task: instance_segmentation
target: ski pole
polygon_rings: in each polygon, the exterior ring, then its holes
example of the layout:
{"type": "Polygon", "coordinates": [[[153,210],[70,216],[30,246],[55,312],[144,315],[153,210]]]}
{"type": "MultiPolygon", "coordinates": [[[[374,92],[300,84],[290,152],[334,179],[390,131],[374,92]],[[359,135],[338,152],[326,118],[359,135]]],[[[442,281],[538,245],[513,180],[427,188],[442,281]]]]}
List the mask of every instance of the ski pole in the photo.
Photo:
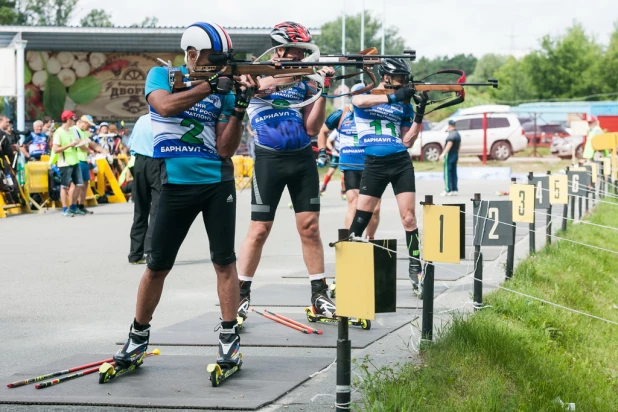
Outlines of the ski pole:
{"type": "MultiPolygon", "coordinates": [[[[46,382],[40,383],[34,386],[36,389],[40,389],[55,385],[64,382],[83,376],[94,373],[99,371],[99,366],[95,366],[95,367],[73,374],[56,379],[46,382]]],[[[160,354],[160,351],[158,349],[154,349],[153,351],[146,354],[145,357],[147,357],[160,354]]],[[[114,366],[115,362],[111,361],[110,365],[114,366]]]]}
{"type": "Polygon", "coordinates": [[[259,314],[260,315],[272,320],[281,324],[289,327],[302,332],[306,334],[310,334],[309,333],[306,328],[301,327],[291,323],[287,322],[284,320],[267,314],[256,311],[252,308],[252,311],[259,314]]]}
{"type": "Polygon", "coordinates": [[[113,358],[108,359],[70,368],[65,370],[59,371],[36,377],[28,379],[7,384],[7,388],[13,388],[18,387],[50,378],[63,375],[69,373],[88,368],[100,365],[106,362],[112,362],[113,358]]]}
{"type": "Polygon", "coordinates": [[[288,322],[304,328],[310,333],[313,333],[321,335],[323,332],[322,330],[314,329],[301,323],[289,318],[279,314],[271,312],[264,308],[264,312],[288,322]]]}

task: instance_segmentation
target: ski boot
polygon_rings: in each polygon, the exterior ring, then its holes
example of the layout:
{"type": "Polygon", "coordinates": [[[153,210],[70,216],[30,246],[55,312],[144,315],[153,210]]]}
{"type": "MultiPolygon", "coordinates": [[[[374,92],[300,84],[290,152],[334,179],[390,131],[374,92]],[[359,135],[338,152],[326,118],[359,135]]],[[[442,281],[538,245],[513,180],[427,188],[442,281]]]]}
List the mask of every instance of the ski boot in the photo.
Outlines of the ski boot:
{"type": "Polygon", "coordinates": [[[217,363],[208,365],[207,370],[210,374],[210,380],[213,387],[217,387],[224,381],[240,369],[242,365],[242,355],[240,352],[240,337],[238,334],[238,325],[236,324],[232,327],[228,329],[224,328],[221,323],[217,329],[221,329],[219,337],[219,345],[217,363]]]}
{"type": "Polygon", "coordinates": [[[115,366],[111,364],[107,363],[102,364],[99,369],[99,383],[105,383],[134,370],[142,364],[144,358],[147,354],[150,330],[150,325],[138,325],[136,321],[131,327],[128,340],[124,345],[114,356],[115,366]]]}
{"type": "Polygon", "coordinates": [[[240,281],[240,301],[239,306],[237,312],[237,321],[239,329],[242,329],[244,321],[247,319],[250,306],[250,295],[251,281],[240,281]]]}
{"type": "MultiPolygon", "coordinates": [[[[332,323],[336,324],[341,320],[335,314],[336,306],[327,296],[328,287],[326,283],[325,279],[312,281],[312,306],[305,308],[306,315],[309,322],[332,323]]],[[[372,323],[368,320],[362,319],[348,319],[348,324],[354,326],[360,326],[364,329],[370,329],[372,323]]]]}
{"type": "Polygon", "coordinates": [[[415,261],[416,262],[410,262],[409,271],[409,276],[412,283],[412,287],[413,291],[418,297],[418,299],[423,299],[423,283],[424,275],[423,277],[422,267],[420,263],[415,261]]]}

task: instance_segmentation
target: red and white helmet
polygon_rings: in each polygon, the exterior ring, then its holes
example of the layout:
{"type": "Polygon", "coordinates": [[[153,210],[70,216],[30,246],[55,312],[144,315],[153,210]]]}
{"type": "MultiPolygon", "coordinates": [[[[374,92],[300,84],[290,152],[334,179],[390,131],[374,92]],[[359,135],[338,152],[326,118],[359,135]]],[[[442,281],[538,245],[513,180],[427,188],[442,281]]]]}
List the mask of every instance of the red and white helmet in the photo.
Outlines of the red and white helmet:
{"type": "Polygon", "coordinates": [[[595,116],[591,115],[587,117],[588,124],[589,123],[597,122],[597,118],[595,116]]]}
{"type": "Polygon", "coordinates": [[[232,51],[232,42],[227,32],[220,25],[203,22],[196,22],[188,27],[183,34],[181,40],[181,48],[186,52],[190,47],[194,48],[198,51],[206,49],[212,50],[219,53],[232,51]]]}
{"type": "Polygon", "coordinates": [[[312,35],[306,27],[297,23],[289,21],[285,21],[274,26],[274,27],[270,34],[273,46],[277,46],[286,43],[310,43],[312,40],[312,35]]]}

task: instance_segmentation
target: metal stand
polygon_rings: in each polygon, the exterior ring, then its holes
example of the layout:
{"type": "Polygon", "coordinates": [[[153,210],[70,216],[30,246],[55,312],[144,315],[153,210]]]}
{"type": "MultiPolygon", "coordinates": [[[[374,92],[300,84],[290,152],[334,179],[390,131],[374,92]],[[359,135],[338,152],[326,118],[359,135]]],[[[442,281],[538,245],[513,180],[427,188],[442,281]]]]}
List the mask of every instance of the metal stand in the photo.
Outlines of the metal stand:
{"type": "MultiPolygon", "coordinates": [[[[337,353],[336,368],[337,366],[336,377],[336,411],[347,411],[350,409],[351,397],[351,342],[349,339],[349,326],[347,317],[340,317],[338,327],[337,353]]],[[[342,240],[349,237],[349,229],[338,229],[338,240],[342,240]]]]}

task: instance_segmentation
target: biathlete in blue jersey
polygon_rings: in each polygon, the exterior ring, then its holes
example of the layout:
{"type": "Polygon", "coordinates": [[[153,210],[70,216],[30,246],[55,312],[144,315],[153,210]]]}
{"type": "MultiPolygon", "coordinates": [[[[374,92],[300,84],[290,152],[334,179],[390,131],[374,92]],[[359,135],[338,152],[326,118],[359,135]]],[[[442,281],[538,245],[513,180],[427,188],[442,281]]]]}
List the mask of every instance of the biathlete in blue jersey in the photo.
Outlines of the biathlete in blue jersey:
{"type": "Polygon", "coordinates": [[[405,232],[410,259],[409,274],[412,281],[414,291],[422,296],[422,271],[417,223],[415,215],[415,179],[413,166],[407,148],[412,147],[420,131],[427,100],[426,93],[419,97],[415,112],[410,100],[414,95],[414,90],[404,86],[408,81],[411,69],[405,59],[385,58],[379,68],[381,82],[377,89],[392,88],[393,93],[386,95],[358,95],[353,97],[354,114],[360,145],[364,150],[366,156],[364,169],[360,183],[360,191],[355,214],[349,231],[360,237],[371,220],[375,208],[388,184],[392,185],[396,198],[405,232]]]}
{"type": "MultiPolygon", "coordinates": [[[[365,158],[364,148],[359,146],[359,142],[355,120],[353,107],[351,105],[334,112],[327,118],[322,128],[318,137],[318,146],[320,155],[325,154],[324,147],[327,143],[326,137],[331,130],[339,135],[339,160],[340,169],[343,174],[343,180],[348,204],[348,208],[345,219],[345,227],[349,227],[355,214],[357,201],[359,193],[361,176],[364,168],[365,158]]],[[[366,236],[370,239],[374,238],[379,223],[380,201],[378,201],[366,230],[366,236]]],[[[352,87],[352,92],[359,90],[365,84],[357,84],[352,87]]]]}
{"type": "MultiPolygon", "coordinates": [[[[251,220],[247,234],[242,244],[239,259],[239,280],[241,287],[241,300],[237,315],[245,320],[249,309],[251,284],[259,263],[263,247],[272,228],[276,210],[283,191],[287,186],[295,212],[297,229],[301,239],[303,255],[311,283],[312,293],[311,303],[318,314],[333,318],[335,311],[335,305],[328,299],[324,265],[324,255],[319,228],[320,195],[319,190],[319,179],[311,143],[311,136],[317,136],[325,117],[325,97],[302,108],[287,108],[282,106],[301,103],[312,96],[315,85],[307,81],[301,81],[291,86],[261,98],[278,104],[276,108],[256,98],[252,100],[247,111],[254,134],[255,160],[252,185],[251,220]]],[[[285,46],[292,43],[310,43],[312,39],[310,32],[302,25],[288,21],[276,25],[270,34],[276,53],[276,57],[301,61],[304,57],[304,49],[285,46]]],[[[289,78],[278,79],[266,77],[259,80],[261,89],[290,82],[289,78]]],[[[328,78],[334,74],[334,68],[324,67],[317,73],[328,78]]]]}
{"type": "Polygon", "coordinates": [[[183,91],[173,92],[170,83],[170,71],[178,70],[185,73],[197,66],[212,65],[208,58],[212,54],[229,52],[233,47],[227,31],[216,24],[198,22],[189,26],[182,35],[181,46],[185,53],[185,65],[179,68],[155,67],[148,73],[145,89],[145,95],[150,107],[154,140],[154,158],[160,159],[162,189],[152,235],[152,252],[147,258],[147,268],[141,280],[138,292],[136,314],[126,343],[114,357],[117,365],[127,367],[141,363],[148,345],[150,321],[161,296],[165,279],[173,266],[180,247],[196,217],[201,211],[210,246],[210,258],[216,271],[222,318],[217,364],[227,368],[240,367],[241,360],[236,315],[239,294],[234,246],[235,238],[236,192],[231,159],[239,145],[242,133],[242,120],[255,86],[254,80],[244,76],[238,79],[236,94],[231,93],[232,81],[214,75],[210,80],[183,91]]]}
{"type": "MultiPolygon", "coordinates": [[[[340,138],[339,134],[337,130],[324,130],[324,126],[323,126],[318,137],[318,141],[324,138],[326,147],[331,151],[331,155],[329,168],[320,187],[320,195],[324,196],[326,190],[329,182],[336,171],[339,167],[339,160],[340,138]]],[[[343,178],[341,181],[341,192],[342,198],[345,194],[343,187],[343,178]]],[[[318,166],[322,167],[320,163],[318,166]]]]}

